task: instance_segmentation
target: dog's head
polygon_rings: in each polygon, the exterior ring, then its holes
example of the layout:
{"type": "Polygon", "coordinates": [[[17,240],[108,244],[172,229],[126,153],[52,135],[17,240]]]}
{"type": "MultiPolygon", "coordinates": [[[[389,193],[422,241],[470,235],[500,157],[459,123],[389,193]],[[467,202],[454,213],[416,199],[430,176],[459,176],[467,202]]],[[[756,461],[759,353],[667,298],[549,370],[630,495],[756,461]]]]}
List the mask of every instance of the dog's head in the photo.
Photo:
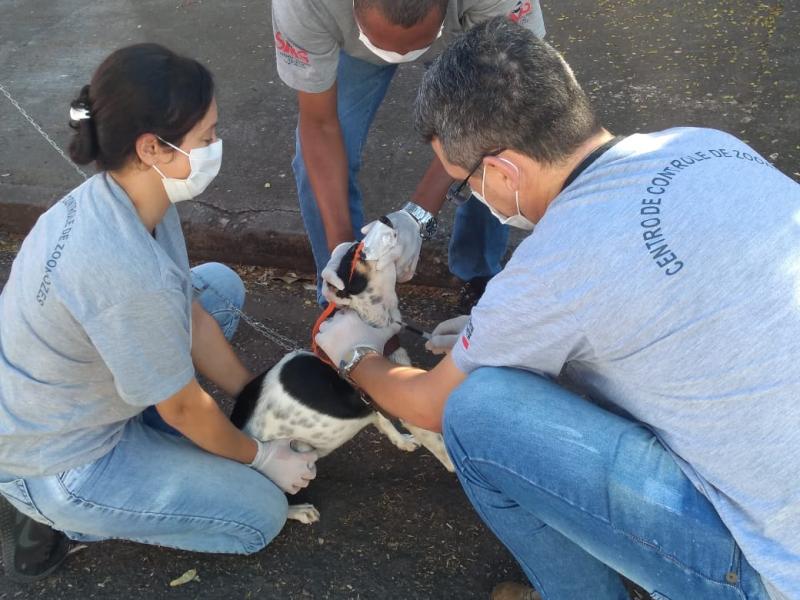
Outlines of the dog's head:
{"type": "Polygon", "coordinates": [[[338,306],[346,307],[356,312],[362,320],[376,327],[384,327],[401,319],[398,307],[398,300],[395,289],[396,281],[396,269],[393,262],[380,264],[378,260],[369,260],[361,254],[356,259],[358,244],[354,242],[342,259],[336,273],[345,285],[344,290],[337,290],[326,284],[323,292],[326,299],[338,306]]]}

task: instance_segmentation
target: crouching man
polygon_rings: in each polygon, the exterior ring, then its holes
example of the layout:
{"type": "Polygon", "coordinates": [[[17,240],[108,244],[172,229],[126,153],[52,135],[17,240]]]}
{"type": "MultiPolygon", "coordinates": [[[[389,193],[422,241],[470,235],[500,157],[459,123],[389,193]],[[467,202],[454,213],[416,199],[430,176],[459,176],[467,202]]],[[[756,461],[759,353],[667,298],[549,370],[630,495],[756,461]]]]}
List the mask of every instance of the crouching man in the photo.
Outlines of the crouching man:
{"type": "Polygon", "coordinates": [[[562,56],[531,33],[501,18],[477,26],[448,47],[425,76],[415,107],[416,127],[432,144],[447,171],[504,222],[531,231],[466,320],[440,326],[440,333],[450,330],[452,349],[431,372],[391,364],[375,351],[395,330],[369,328],[346,311],[324,324],[317,342],[351,379],[387,411],[423,427],[443,431],[461,483],[480,516],[516,557],[536,590],[518,584],[497,589],[494,598],[566,600],[614,600],[628,598],[621,574],[659,599],[780,600],[800,598],[800,428],[796,427],[800,394],[800,220],[800,187],[735,137],[707,128],[680,128],[616,138],[601,125],[562,56]]]}

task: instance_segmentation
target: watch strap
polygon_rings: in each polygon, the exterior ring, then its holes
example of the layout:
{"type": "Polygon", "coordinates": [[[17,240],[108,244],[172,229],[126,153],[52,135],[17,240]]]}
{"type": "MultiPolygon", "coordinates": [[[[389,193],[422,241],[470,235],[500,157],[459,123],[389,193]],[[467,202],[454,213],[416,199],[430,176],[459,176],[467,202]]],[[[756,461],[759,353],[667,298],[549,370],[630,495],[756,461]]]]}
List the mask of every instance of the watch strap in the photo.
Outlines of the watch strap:
{"type": "Polygon", "coordinates": [[[351,373],[363,358],[371,354],[381,354],[381,352],[370,346],[356,346],[353,350],[344,357],[340,363],[338,370],[340,376],[352,384],[355,385],[350,376],[351,373]]]}
{"type": "Polygon", "coordinates": [[[435,233],[438,227],[438,223],[434,215],[416,203],[409,201],[404,205],[402,209],[413,217],[420,227],[420,236],[424,239],[430,239],[435,233]]]}

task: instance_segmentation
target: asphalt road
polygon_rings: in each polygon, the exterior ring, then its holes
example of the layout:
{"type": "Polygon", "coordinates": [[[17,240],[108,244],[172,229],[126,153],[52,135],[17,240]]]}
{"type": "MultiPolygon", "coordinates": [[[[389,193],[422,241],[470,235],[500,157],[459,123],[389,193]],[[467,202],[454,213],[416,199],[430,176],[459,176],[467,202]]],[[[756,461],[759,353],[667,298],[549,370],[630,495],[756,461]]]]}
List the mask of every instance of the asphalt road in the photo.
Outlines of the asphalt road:
{"type": "MultiPolygon", "coordinates": [[[[412,454],[399,451],[371,427],[318,464],[318,479],[297,501],[314,503],[321,512],[321,522],[309,526],[290,521],[270,547],[253,556],[204,555],[119,541],[96,542],[69,558],[63,569],[46,581],[25,588],[0,575],[0,600],[20,598],[57,598],[61,600],[157,598],[182,599],[220,598],[261,599],[343,599],[486,598],[495,582],[523,577],[511,557],[479,520],[465,498],[455,476],[445,471],[423,448],[412,454]],[[169,583],[190,569],[196,569],[200,580],[172,588],[169,583]]],[[[317,311],[308,279],[290,277],[284,272],[244,266],[240,270],[248,286],[247,314],[299,346],[305,346],[317,311]]],[[[455,293],[432,288],[404,287],[402,308],[405,315],[427,327],[455,314],[455,293]]],[[[251,369],[260,371],[277,361],[286,350],[242,323],[233,343],[251,369]]],[[[5,284],[18,241],[0,232],[0,286],[5,284]]],[[[432,364],[417,337],[403,338],[416,364],[432,364]]],[[[220,403],[229,410],[229,400],[216,392],[220,403]]]]}

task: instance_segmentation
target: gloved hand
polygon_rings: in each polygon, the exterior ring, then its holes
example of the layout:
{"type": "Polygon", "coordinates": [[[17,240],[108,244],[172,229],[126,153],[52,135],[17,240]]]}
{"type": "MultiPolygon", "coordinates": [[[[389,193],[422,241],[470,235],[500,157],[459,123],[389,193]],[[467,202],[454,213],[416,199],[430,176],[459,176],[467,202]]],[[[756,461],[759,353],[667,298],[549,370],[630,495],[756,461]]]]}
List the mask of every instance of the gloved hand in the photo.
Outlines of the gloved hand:
{"type": "Polygon", "coordinates": [[[339,267],[342,259],[354,242],[345,242],[336,246],[332,252],[330,259],[321,273],[321,277],[325,284],[342,291],[345,285],[337,273],[339,267]]]}
{"type": "Polygon", "coordinates": [[[361,231],[365,236],[364,240],[365,246],[364,251],[367,259],[383,261],[390,260],[395,263],[397,271],[397,281],[401,283],[408,281],[413,277],[418,262],[422,241],[419,223],[406,210],[399,210],[387,215],[395,229],[389,227],[378,220],[372,222],[364,226],[361,231]],[[391,232],[391,238],[397,237],[393,242],[389,242],[388,232],[391,232]]]}
{"type": "Polygon", "coordinates": [[[435,354],[446,354],[450,352],[469,321],[470,315],[462,315],[457,317],[444,321],[435,327],[431,334],[431,339],[426,342],[425,347],[431,352],[435,354]]]}
{"type": "Polygon", "coordinates": [[[300,452],[291,449],[291,439],[281,439],[263,442],[256,439],[258,450],[256,457],[249,466],[263,474],[284,491],[291,494],[295,494],[301,489],[307,487],[316,476],[316,467],[315,463],[318,457],[316,451],[300,452]]]}
{"type": "Polygon", "coordinates": [[[327,355],[334,365],[339,366],[344,356],[352,349],[357,346],[367,346],[382,354],[384,346],[389,339],[400,330],[401,326],[398,322],[383,328],[373,327],[360,319],[356,313],[350,310],[340,310],[331,318],[321,324],[319,332],[315,339],[316,343],[327,355]]]}

